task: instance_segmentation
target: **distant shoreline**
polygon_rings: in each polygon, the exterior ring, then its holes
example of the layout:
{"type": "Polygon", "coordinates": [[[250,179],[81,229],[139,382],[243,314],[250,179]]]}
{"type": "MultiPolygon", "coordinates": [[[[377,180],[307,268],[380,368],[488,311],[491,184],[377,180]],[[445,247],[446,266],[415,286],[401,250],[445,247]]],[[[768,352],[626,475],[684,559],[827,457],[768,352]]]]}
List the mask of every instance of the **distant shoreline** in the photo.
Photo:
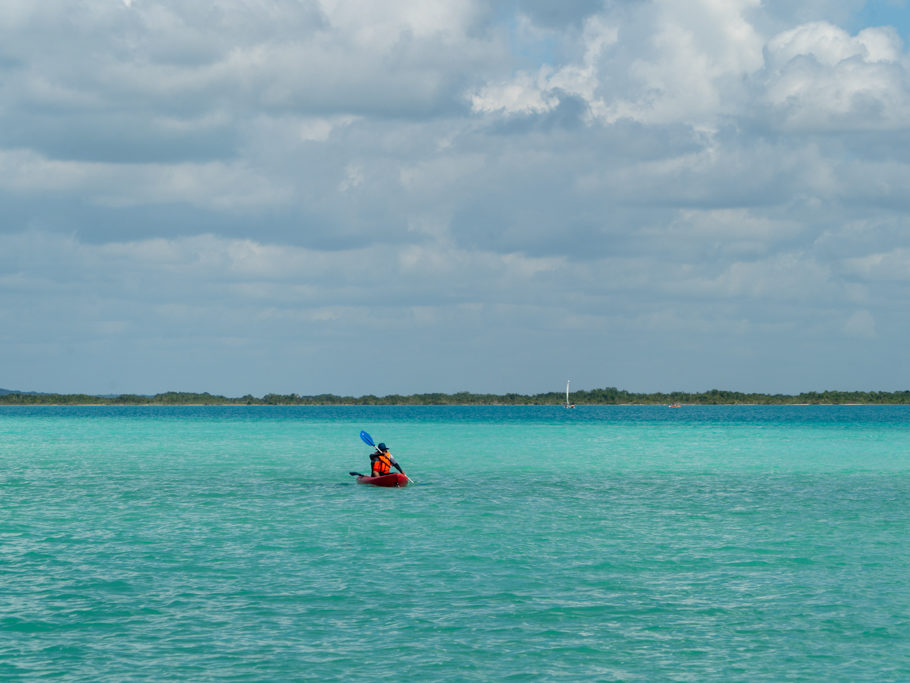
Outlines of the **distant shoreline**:
{"type": "MultiPolygon", "coordinates": [[[[472,406],[491,407],[530,407],[553,406],[563,408],[565,404],[557,403],[401,403],[353,403],[349,402],[331,403],[300,402],[292,403],[284,402],[276,403],[256,402],[252,403],[224,402],[200,402],[194,403],[172,402],[121,402],[117,401],[77,403],[73,402],[56,402],[58,403],[5,401],[0,396],[0,406],[38,406],[61,407],[68,406],[87,407],[136,406],[163,407],[171,406],[192,407],[221,406],[238,407],[284,407],[291,406],[314,407],[362,407],[366,406],[387,407],[428,407],[441,406],[464,407],[472,406]]],[[[785,402],[760,402],[696,403],[666,404],[670,408],[700,407],[709,406],[759,406],[763,405],[803,407],[823,405],[840,406],[859,406],[910,405],[910,401],[904,402],[857,402],[849,403],[821,402],[807,403],[785,402]]],[[[576,403],[573,408],[588,406],[613,406],[622,407],[645,406],[664,406],[662,402],[596,403],[576,403]]]]}
{"type": "MultiPolygon", "coordinates": [[[[565,395],[560,392],[526,395],[511,393],[501,395],[460,392],[452,394],[434,393],[406,395],[395,394],[382,396],[368,395],[358,397],[323,394],[308,396],[293,394],[267,394],[261,397],[252,396],[228,397],[206,393],[170,392],[149,396],[130,394],[107,396],[76,394],[13,392],[1,390],[0,405],[115,406],[119,405],[148,406],[209,406],[214,405],[237,406],[251,405],[270,406],[280,405],[325,406],[521,406],[564,405],[565,395]]],[[[595,405],[671,405],[675,406],[742,405],[910,405],[910,391],[888,392],[863,392],[841,391],[806,392],[794,395],[749,393],[718,390],[696,393],[680,392],[636,393],[614,388],[573,391],[570,399],[576,406],[595,405]]]]}

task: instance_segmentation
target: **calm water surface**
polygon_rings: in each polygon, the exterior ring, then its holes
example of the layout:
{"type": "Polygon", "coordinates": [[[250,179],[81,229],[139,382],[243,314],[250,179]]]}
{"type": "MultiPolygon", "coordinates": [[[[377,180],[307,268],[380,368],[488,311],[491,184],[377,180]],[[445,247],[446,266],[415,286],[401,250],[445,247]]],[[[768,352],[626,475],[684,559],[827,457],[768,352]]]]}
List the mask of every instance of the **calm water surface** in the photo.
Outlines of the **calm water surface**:
{"type": "Polygon", "coordinates": [[[580,407],[571,412],[559,407],[170,407],[0,407],[0,678],[80,680],[365,680],[910,681],[910,408],[862,406],[792,407],[580,407]],[[362,428],[387,444],[418,485],[401,490],[356,486],[347,472],[368,469],[368,449],[357,437],[362,428]]]}

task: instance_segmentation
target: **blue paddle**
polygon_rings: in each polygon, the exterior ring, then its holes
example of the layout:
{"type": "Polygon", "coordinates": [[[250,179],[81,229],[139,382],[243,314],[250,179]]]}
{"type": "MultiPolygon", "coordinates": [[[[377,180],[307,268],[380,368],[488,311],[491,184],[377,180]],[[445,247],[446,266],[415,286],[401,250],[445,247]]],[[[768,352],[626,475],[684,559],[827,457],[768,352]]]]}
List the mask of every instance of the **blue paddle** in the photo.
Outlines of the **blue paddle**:
{"type": "MultiPolygon", "coordinates": [[[[368,445],[375,448],[375,445],[370,435],[365,431],[361,431],[360,434],[361,439],[368,445]]],[[[361,473],[355,472],[351,471],[353,472],[349,472],[349,475],[354,476],[366,476],[361,473]]]]}
{"type": "MultiPolygon", "coordinates": [[[[370,434],[362,430],[360,433],[360,438],[368,445],[374,448],[377,448],[370,434]]],[[[405,475],[412,484],[415,483],[406,473],[405,475]]],[[[356,473],[350,473],[352,475],[356,473]]]]}

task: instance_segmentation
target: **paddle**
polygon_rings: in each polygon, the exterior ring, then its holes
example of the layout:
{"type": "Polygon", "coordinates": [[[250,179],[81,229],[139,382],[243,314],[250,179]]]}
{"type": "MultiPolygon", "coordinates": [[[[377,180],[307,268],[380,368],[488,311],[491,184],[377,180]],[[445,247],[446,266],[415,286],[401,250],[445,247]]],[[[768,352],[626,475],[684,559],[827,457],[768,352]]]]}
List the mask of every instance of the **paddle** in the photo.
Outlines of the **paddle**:
{"type": "MultiPolygon", "coordinates": [[[[360,433],[360,438],[368,445],[374,448],[377,448],[370,434],[362,430],[360,433]]],[[[412,484],[415,484],[414,480],[410,478],[406,473],[405,475],[412,484]]],[[[350,473],[351,475],[356,474],[354,473],[350,473]]]]}

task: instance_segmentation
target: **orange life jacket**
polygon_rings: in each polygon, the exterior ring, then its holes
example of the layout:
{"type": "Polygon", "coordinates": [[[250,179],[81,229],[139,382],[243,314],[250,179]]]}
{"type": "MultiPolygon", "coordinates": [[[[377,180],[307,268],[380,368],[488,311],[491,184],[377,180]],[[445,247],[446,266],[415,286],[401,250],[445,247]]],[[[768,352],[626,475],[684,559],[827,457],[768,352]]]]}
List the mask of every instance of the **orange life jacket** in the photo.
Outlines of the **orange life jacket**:
{"type": "Polygon", "coordinates": [[[375,457],[372,463],[372,476],[382,476],[390,473],[391,469],[391,458],[387,451],[384,453],[380,451],[375,457]]]}

